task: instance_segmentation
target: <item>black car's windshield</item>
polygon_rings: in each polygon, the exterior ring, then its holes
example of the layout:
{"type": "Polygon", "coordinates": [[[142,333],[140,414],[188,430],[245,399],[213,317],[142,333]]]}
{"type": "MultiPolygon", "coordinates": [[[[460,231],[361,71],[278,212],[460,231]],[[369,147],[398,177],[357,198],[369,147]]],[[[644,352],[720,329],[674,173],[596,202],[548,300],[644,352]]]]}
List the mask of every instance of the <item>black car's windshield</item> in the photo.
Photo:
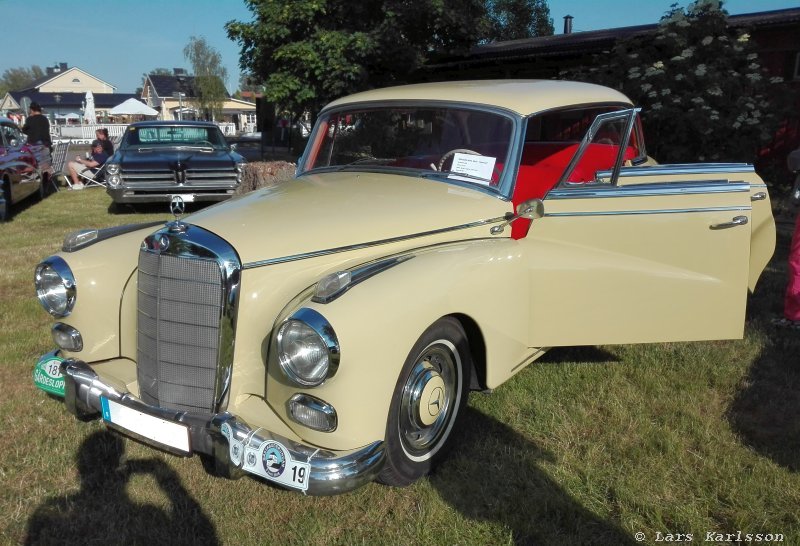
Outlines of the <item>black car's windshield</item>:
{"type": "Polygon", "coordinates": [[[204,126],[200,127],[192,126],[129,126],[126,131],[125,136],[121,144],[122,149],[143,149],[157,147],[192,147],[222,149],[226,148],[227,144],[219,128],[204,126]]]}
{"type": "Polygon", "coordinates": [[[513,123],[510,118],[495,112],[455,107],[431,106],[393,107],[379,108],[356,108],[336,111],[322,116],[310,138],[310,147],[302,170],[323,169],[361,169],[399,171],[419,170],[420,174],[439,173],[449,178],[487,185],[496,185],[508,156],[513,132],[513,123]]]}

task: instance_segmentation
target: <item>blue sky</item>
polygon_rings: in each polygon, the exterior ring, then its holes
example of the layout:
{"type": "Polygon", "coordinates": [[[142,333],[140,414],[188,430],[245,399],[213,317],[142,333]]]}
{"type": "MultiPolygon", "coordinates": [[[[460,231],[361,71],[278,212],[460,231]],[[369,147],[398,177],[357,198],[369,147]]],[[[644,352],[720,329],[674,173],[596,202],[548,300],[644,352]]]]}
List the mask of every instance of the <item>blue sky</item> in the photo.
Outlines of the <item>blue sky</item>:
{"type": "MultiPolygon", "coordinates": [[[[61,62],[78,67],[117,87],[117,92],[132,93],[142,83],[142,75],[156,68],[191,68],[183,55],[183,49],[191,36],[203,36],[221,55],[228,72],[227,88],[232,92],[237,88],[239,77],[239,47],[225,35],[224,23],[230,20],[251,20],[251,14],[242,0],[107,0],[99,2],[76,2],[61,0],[0,0],[0,11],[5,22],[2,33],[5,45],[0,61],[0,73],[10,68],[38,65],[43,68],[61,62]]],[[[548,0],[556,31],[561,34],[564,15],[572,15],[574,32],[657,22],[674,1],[685,7],[689,0],[548,0]]],[[[732,14],[799,7],[800,3],[784,0],[727,0],[724,7],[732,14]]]]}

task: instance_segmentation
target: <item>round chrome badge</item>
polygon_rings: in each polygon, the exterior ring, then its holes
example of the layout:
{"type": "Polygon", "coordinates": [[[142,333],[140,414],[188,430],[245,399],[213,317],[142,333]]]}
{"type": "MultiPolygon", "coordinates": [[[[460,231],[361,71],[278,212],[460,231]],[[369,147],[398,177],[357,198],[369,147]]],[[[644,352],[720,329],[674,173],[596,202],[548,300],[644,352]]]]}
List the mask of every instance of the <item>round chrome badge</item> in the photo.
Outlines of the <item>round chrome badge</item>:
{"type": "Polygon", "coordinates": [[[184,214],[185,210],[185,202],[180,196],[176,195],[171,198],[170,205],[170,210],[173,215],[178,219],[180,215],[184,214]]]}
{"type": "Polygon", "coordinates": [[[161,235],[158,240],[158,250],[162,252],[166,251],[169,247],[170,243],[169,237],[165,235],[161,235]]]}

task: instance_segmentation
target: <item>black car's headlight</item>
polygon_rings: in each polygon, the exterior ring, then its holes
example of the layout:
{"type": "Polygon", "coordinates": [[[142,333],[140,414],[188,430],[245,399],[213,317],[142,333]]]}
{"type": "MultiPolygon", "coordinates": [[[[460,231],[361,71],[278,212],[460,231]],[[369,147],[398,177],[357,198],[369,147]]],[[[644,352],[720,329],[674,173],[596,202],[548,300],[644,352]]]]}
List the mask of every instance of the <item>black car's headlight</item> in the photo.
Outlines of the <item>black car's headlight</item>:
{"type": "Polygon", "coordinates": [[[51,256],[43,261],[36,267],[34,280],[38,299],[45,310],[55,317],[67,317],[73,309],[76,299],[76,284],[72,271],[64,260],[57,256],[51,256]]]}
{"type": "Polygon", "coordinates": [[[307,387],[317,387],[337,372],[340,356],[340,349],[337,337],[330,323],[319,312],[304,307],[296,312],[280,326],[277,335],[277,349],[280,366],[286,376],[297,385],[307,387]]]}
{"type": "Polygon", "coordinates": [[[121,172],[121,167],[119,163],[108,163],[106,166],[106,182],[112,187],[116,187],[120,185],[122,181],[121,172]]]}

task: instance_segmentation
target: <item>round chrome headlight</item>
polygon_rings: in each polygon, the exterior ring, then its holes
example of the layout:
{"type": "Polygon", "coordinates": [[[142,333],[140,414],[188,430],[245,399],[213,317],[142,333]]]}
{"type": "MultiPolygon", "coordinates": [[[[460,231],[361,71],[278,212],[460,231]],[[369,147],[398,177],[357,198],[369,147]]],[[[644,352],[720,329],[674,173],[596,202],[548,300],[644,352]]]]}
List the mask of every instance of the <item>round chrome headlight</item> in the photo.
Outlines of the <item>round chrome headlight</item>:
{"type": "Polygon", "coordinates": [[[313,387],[320,385],[328,378],[333,376],[338,368],[340,353],[338,341],[332,327],[322,315],[312,309],[302,308],[280,326],[277,335],[277,350],[280,367],[289,379],[300,386],[313,387]]]}
{"type": "Polygon", "coordinates": [[[69,315],[74,306],[76,298],[76,285],[74,277],[67,263],[61,257],[53,256],[46,259],[37,266],[35,272],[35,284],[37,296],[42,306],[47,312],[56,317],[65,317],[69,315]]]}

